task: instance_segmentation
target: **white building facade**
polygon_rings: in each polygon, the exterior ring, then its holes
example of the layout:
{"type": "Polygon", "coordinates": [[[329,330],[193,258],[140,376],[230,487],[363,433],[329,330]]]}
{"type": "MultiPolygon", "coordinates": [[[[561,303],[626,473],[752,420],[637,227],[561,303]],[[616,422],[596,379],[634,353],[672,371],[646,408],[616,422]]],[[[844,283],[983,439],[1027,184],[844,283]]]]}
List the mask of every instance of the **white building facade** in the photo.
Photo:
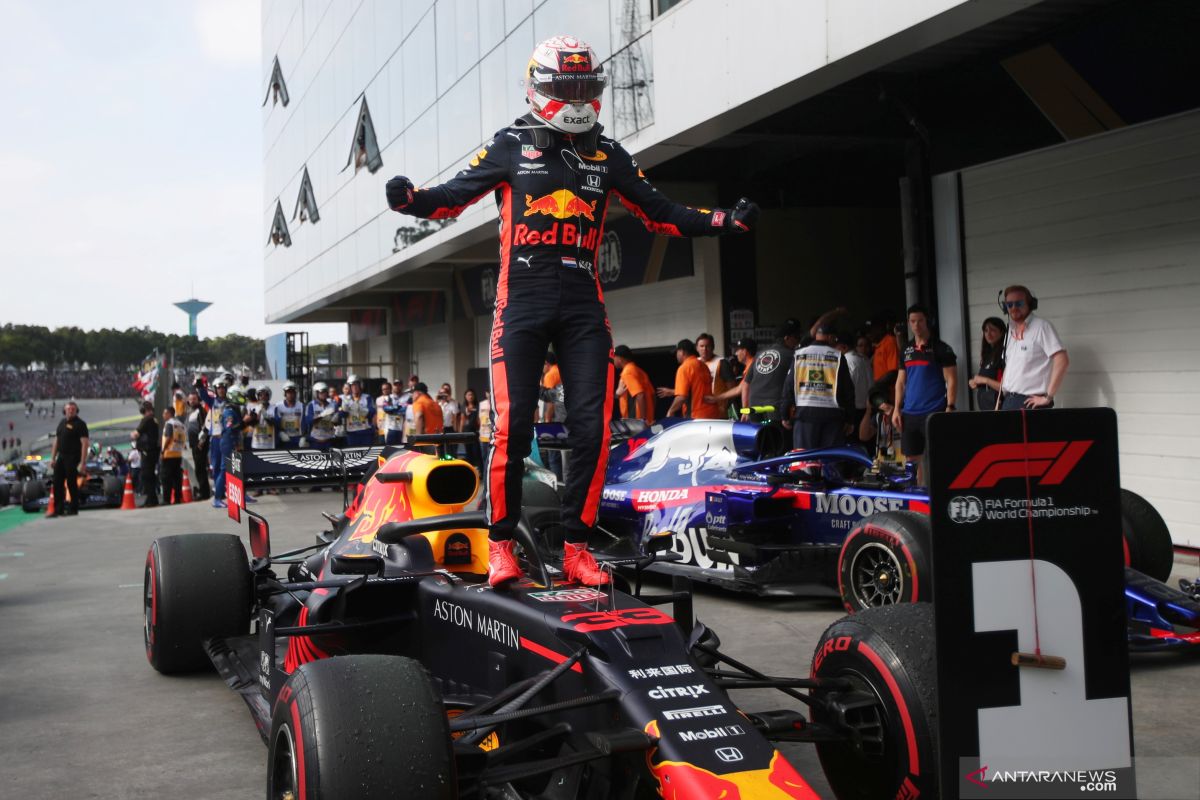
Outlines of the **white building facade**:
{"type": "Polygon", "coordinates": [[[990,298],[1007,283],[1030,283],[1067,342],[1073,364],[1062,399],[1069,405],[1106,404],[1121,414],[1123,478],[1164,512],[1178,543],[1200,546],[1198,462],[1200,419],[1187,398],[1200,382],[1195,342],[1200,296],[1197,102],[1178,91],[1153,108],[1128,100],[1104,69],[1080,55],[1084,42],[1111,42],[1123,16],[1171,28],[1170,11],[1108,0],[905,0],[263,0],[265,319],[270,323],[344,321],[350,325],[351,360],[362,375],[453,383],[457,394],[485,367],[496,254],[496,205],[486,196],[450,224],[423,222],[388,210],[383,196],[386,179],[403,173],[421,187],[447,181],[499,129],[526,112],[522,73],[536,42],[563,32],[590,42],[611,77],[600,120],[670,197],[693,205],[729,205],[744,193],[764,206],[762,225],[748,242],[708,239],[668,241],[637,232],[612,214],[600,272],[616,341],[664,357],[676,340],[711,331],[724,353],[739,336],[765,337],[787,316],[807,319],[834,305],[848,305],[860,320],[919,298],[941,310],[942,335],[959,353],[964,375],[972,368],[982,318],[996,313],[990,298]]]}

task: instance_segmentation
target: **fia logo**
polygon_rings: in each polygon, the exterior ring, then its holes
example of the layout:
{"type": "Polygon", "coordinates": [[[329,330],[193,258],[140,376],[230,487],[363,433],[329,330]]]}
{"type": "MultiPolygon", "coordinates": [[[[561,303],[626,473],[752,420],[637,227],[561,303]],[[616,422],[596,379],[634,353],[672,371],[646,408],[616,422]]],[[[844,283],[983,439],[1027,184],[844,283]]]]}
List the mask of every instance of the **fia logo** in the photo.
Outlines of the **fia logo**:
{"type": "Polygon", "coordinates": [[[956,523],[974,523],[982,519],[982,504],[978,497],[971,496],[956,496],[949,501],[948,508],[948,514],[951,520],[956,523]]]}

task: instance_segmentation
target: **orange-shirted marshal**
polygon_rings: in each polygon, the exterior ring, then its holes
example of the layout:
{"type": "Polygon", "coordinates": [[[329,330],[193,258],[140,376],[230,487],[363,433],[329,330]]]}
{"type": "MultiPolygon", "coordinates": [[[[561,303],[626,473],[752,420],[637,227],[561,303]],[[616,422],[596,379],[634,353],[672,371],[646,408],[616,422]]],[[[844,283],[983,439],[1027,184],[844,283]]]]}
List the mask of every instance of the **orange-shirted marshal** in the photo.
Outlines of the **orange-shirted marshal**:
{"type": "Polygon", "coordinates": [[[689,416],[694,419],[720,419],[722,415],[717,403],[703,403],[703,397],[712,393],[712,377],[708,369],[697,356],[691,355],[677,369],[674,392],[675,396],[684,396],[689,412],[689,416]]]}
{"type": "Polygon", "coordinates": [[[629,361],[624,366],[620,375],[620,381],[624,383],[627,394],[620,397],[620,408],[622,417],[627,418],[635,414],[636,408],[635,397],[641,393],[644,397],[644,413],[642,418],[649,426],[655,422],[655,393],[654,388],[647,374],[633,362],[629,361]]]}

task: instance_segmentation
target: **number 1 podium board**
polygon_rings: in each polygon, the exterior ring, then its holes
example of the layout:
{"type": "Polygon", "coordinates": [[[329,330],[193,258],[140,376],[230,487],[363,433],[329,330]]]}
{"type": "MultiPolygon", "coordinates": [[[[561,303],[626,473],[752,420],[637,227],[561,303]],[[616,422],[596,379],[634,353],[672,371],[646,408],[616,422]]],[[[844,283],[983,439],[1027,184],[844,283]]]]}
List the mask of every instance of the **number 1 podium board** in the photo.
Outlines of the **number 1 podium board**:
{"type": "Polygon", "coordinates": [[[1084,409],[938,414],[927,422],[939,703],[939,742],[943,797],[975,798],[1135,797],[1125,616],[1123,558],[1115,413],[1108,409],[1084,409]]]}

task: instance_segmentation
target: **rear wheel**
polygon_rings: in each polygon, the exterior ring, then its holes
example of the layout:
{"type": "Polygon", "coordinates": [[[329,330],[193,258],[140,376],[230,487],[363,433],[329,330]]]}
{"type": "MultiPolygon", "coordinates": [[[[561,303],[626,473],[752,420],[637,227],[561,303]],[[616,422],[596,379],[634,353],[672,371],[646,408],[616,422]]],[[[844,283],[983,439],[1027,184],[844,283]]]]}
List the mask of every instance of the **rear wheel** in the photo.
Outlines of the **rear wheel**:
{"type": "Polygon", "coordinates": [[[155,539],[148,553],[144,573],[144,640],[148,660],[155,669],[165,674],[205,669],[210,664],[202,645],[206,639],[248,634],[252,601],[252,579],[243,545],[235,534],[198,533],[155,539]]]}
{"type": "Polygon", "coordinates": [[[113,475],[106,475],[102,477],[102,492],[109,507],[118,508],[121,504],[123,497],[123,482],[117,477],[113,475]]]}
{"type": "Polygon", "coordinates": [[[24,510],[28,512],[32,512],[40,510],[37,502],[47,495],[46,486],[42,480],[32,479],[26,482],[23,487],[21,499],[24,510]]]}
{"type": "Polygon", "coordinates": [[[1164,583],[1169,579],[1174,563],[1173,542],[1167,525],[1155,508],[1142,497],[1122,488],[1120,495],[1122,529],[1126,552],[1126,565],[1164,583]]]}
{"type": "Polygon", "coordinates": [[[4,483],[0,483],[0,508],[2,508],[8,504],[10,497],[10,493],[12,484],[4,483]]]}
{"type": "Polygon", "coordinates": [[[839,556],[838,571],[838,589],[845,608],[852,614],[868,608],[923,601],[932,598],[932,582],[930,558],[930,525],[928,516],[908,511],[890,511],[867,517],[852,530],[844,542],[839,556]]]}
{"type": "Polygon", "coordinates": [[[846,741],[817,743],[816,748],[826,777],[838,800],[870,800],[894,797],[938,797],[937,702],[932,604],[919,603],[882,608],[872,608],[834,623],[823,634],[814,653],[812,675],[824,679],[840,678],[849,682],[850,690],[825,693],[826,703],[813,706],[813,720],[843,730],[846,741]]]}
{"type": "Polygon", "coordinates": [[[282,800],[303,797],[315,800],[394,798],[447,799],[457,797],[453,752],[445,709],[425,669],[413,659],[381,655],[358,655],[325,659],[304,664],[295,671],[281,691],[273,712],[269,744],[267,800],[282,800]]]}

